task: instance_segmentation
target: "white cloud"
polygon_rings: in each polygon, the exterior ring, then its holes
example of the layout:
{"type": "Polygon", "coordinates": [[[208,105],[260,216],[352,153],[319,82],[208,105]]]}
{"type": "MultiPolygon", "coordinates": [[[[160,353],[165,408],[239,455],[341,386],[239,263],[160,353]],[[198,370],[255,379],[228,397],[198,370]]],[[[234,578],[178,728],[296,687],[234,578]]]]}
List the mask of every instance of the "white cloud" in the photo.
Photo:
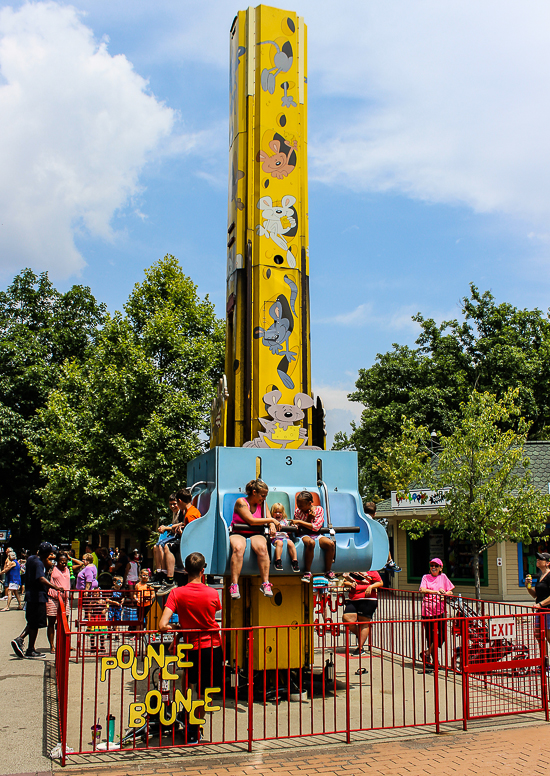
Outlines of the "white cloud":
{"type": "MultiPolygon", "coordinates": [[[[318,97],[316,123],[309,119],[311,178],[361,191],[394,191],[427,201],[466,205],[479,212],[501,212],[537,222],[550,217],[550,145],[547,129],[550,123],[550,50],[547,32],[550,26],[550,6],[546,0],[445,0],[347,0],[336,8],[314,0],[297,0],[293,6],[308,24],[310,109],[318,97]]],[[[236,6],[227,0],[208,0],[201,5],[187,0],[158,0],[151,29],[151,39],[143,58],[227,69],[229,28],[236,6]]],[[[100,3],[107,15],[121,19],[123,14],[137,15],[144,25],[152,6],[145,0],[113,4],[100,0],[81,0],[91,8],[100,3]]]]}
{"type": "MultiPolygon", "coordinates": [[[[314,321],[315,324],[335,324],[339,326],[354,328],[359,328],[366,325],[376,325],[386,329],[400,331],[407,331],[412,334],[418,334],[419,326],[411,317],[418,312],[418,306],[407,305],[392,312],[381,313],[375,311],[371,303],[362,303],[349,312],[339,313],[332,316],[314,321]]],[[[435,320],[444,320],[438,315],[434,315],[435,320]]]]}
{"type": "Polygon", "coordinates": [[[72,7],[46,3],[25,3],[18,11],[6,6],[0,13],[0,174],[3,184],[0,190],[0,269],[5,274],[25,266],[49,270],[57,277],[71,275],[83,267],[84,261],[75,244],[75,235],[80,232],[112,239],[111,221],[117,210],[131,203],[131,197],[140,191],[139,174],[146,163],[160,153],[163,141],[173,132],[176,114],[149,93],[147,82],[133,70],[132,64],[122,55],[110,56],[105,41],[98,43],[72,7]]]}
{"type": "Polygon", "coordinates": [[[350,402],[347,397],[350,392],[354,390],[354,383],[333,385],[317,382],[313,378],[312,391],[321,397],[326,413],[327,446],[329,450],[333,443],[335,433],[342,430],[348,434],[351,430],[350,425],[351,421],[359,422],[364,407],[360,403],[350,402]]]}
{"type": "Polygon", "coordinates": [[[333,323],[344,326],[361,326],[373,319],[372,310],[372,305],[369,303],[364,303],[359,305],[352,311],[345,313],[338,314],[329,318],[323,319],[322,323],[333,323]]]}
{"type": "Polygon", "coordinates": [[[528,4],[514,0],[416,0],[387,0],[383,2],[350,2],[340,7],[338,14],[326,14],[323,5],[306,3],[309,24],[310,80],[321,79],[321,92],[335,100],[335,106],[322,133],[310,126],[311,176],[330,184],[339,183],[357,190],[396,191],[427,201],[465,204],[479,212],[502,212],[534,220],[546,220],[550,215],[550,144],[547,128],[550,123],[550,50],[547,33],[550,23],[550,5],[544,0],[532,0],[528,4]],[[356,114],[350,119],[350,106],[339,121],[339,108],[348,97],[354,100],[356,114]]]}

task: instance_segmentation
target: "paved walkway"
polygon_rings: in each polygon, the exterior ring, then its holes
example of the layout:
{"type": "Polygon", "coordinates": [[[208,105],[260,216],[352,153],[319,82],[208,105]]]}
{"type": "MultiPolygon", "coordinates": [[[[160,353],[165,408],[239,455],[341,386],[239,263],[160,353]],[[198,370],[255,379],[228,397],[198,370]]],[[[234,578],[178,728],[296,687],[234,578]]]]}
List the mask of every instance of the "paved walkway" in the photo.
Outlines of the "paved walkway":
{"type": "MultiPolygon", "coordinates": [[[[54,655],[50,655],[45,629],[40,631],[37,641],[37,649],[46,655],[44,659],[19,659],[13,654],[10,643],[13,638],[19,635],[25,626],[24,612],[13,609],[8,612],[0,613],[0,736],[1,745],[0,764],[0,776],[24,773],[51,772],[51,763],[45,750],[51,737],[47,729],[48,718],[45,712],[49,694],[54,691],[49,669],[53,667],[54,655]]],[[[4,606],[6,601],[0,601],[0,605],[4,606]]],[[[12,608],[16,605],[12,600],[12,608]]]]}
{"type": "MultiPolygon", "coordinates": [[[[334,776],[352,776],[356,774],[379,774],[383,776],[435,776],[470,776],[479,772],[486,776],[515,776],[528,773],[545,773],[548,769],[548,746],[549,722],[506,729],[493,729],[476,732],[458,731],[441,735],[424,734],[399,740],[374,743],[366,742],[343,745],[299,747],[221,757],[202,757],[170,758],[168,763],[162,756],[153,761],[135,760],[122,764],[113,760],[109,765],[84,767],[78,766],[79,772],[91,776],[220,776],[334,776]]],[[[66,769],[54,768],[56,776],[74,771],[70,766],[66,769]]]]}

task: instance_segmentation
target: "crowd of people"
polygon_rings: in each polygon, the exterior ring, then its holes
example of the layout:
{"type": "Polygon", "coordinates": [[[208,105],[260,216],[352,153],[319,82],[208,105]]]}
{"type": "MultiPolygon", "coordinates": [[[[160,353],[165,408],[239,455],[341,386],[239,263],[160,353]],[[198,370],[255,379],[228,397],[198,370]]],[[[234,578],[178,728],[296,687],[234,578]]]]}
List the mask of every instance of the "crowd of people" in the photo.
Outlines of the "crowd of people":
{"type": "MultiPolygon", "coordinates": [[[[69,614],[71,588],[81,592],[89,623],[111,623],[113,628],[128,617],[127,610],[134,609],[136,623],[143,623],[147,612],[156,597],[162,600],[168,596],[159,625],[161,631],[171,629],[176,614],[180,628],[216,630],[215,614],[219,606],[218,592],[202,583],[206,565],[203,554],[194,551],[185,560],[186,584],[176,585],[175,574],[181,535],[190,522],[202,516],[193,504],[189,490],[183,488],[169,496],[170,520],[159,526],[159,537],[153,549],[154,574],[142,567],[140,552],[87,546],[80,560],[44,541],[30,558],[23,553],[18,558],[13,548],[8,548],[2,570],[6,592],[4,612],[9,611],[14,598],[18,609],[26,608],[26,628],[11,644],[18,657],[40,657],[34,646],[38,631],[45,626],[52,653],[55,645],[55,627],[59,608],[64,606],[69,614]]],[[[287,551],[292,572],[300,575],[304,585],[312,582],[311,568],[317,544],[324,561],[324,584],[331,585],[337,577],[332,569],[335,552],[334,540],[324,532],[324,512],[311,492],[304,490],[297,495],[295,512],[289,518],[282,503],[267,504],[268,486],[259,479],[246,483],[246,496],[236,499],[230,527],[230,597],[240,599],[239,581],[248,540],[255,557],[261,582],[260,589],[266,598],[274,596],[269,574],[283,571],[283,552],[287,551]],[[298,562],[297,544],[303,543],[303,569],[298,562]],[[273,556],[271,561],[268,544],[272,544],[273,556]]],[[[343,573],[341,582],[347,594],[342,620],[357,637],[356,655],[364,655],[372,620],[378,605],[378,589],[384,586],[378,571],[343,573]]],[[[445,643],[445,600],[455,588],[444,572],[441,558],[433,558],[429,564],[429,572],[422,577],[419,590],[423,594],[422,618],[427,646],[421,657],[427,669],[433,665],[437,631],[439,647],[445,643]]],[[[534,607],[545,614],[546,638],[550,644],[550,553],[537,553],[537,564],[540,574],[535,584],[527,577],[527,590],[536,600],[534,607]]],[[[386,568],[401,571],[389,555],[386,568]]],[[[208,648],[217,648],[216,638],[208,636],[208,648]]],[[[375,504],[366,504],[367,511],[374,516],[375,504]]],[[[205,645],[199,638],[196,649],[205,645]]]]}

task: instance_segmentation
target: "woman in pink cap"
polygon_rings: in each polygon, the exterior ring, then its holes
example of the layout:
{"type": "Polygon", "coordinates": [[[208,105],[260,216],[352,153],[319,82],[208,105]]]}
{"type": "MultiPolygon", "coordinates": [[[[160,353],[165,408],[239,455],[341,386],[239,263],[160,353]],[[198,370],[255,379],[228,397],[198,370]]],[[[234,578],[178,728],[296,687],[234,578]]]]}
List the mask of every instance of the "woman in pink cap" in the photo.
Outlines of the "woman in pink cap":
{"type": "Polygon", "coordinates": [[[440,647],[445,641],[446,631],[446,624],[444,620],[438,619],[445,616],[445,601],[444,596],[452,595],[454,585],[443,572],[443,561],[438,558],[433,558],[430,562],[430,573],[423,576],[421,581],[419,591],[424,594],[422,605],[422,617],[428,648],[421,656],[427,669],[433,667],[434,655],[434,635],[436,624],[434,620],[439,620],[437,624],[438,642],[440,647]]]}

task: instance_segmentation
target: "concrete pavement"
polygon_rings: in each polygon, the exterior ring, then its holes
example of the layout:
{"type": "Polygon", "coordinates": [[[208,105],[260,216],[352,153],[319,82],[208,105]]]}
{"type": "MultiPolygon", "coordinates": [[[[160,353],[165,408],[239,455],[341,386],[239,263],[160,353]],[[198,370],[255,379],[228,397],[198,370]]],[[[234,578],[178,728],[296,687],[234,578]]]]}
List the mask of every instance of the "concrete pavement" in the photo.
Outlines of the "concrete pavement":
{"type": "MultiPolygon", "coordinates": [[[[20,634],[25,626],[25,613],[14,608],[10,611],[0,613],[0,739],[2,743],[0,759],[0,776],[7,776],[12,774],[51,773],[51,762],[45,750],[52,741],[52,722],[46,713],[48,696],[55,692],[53,668],[53,655],[49,654],[45,629],[39,632],[36,647],[38,651],[48,653],[44,659],[22,659],[15,657],[10,645],[11,640],[20,634]]],[[[50,749],[56,744],[54,740],[50,749]]]]}
{"type": "MultiPolygon", "coordinates": [[[[260,749],[254,753],[218,757],[190,756],[182,758],[168,756],[144,757],[125,761],[111,759],[109,764],[84,766],[80,764],[77,769],[88,776],[234,776],[362,776],[435,776],[471,776],[480,772],[485,776],[515,776],[527,773],[545,773],[548,769],[548,723],[527,724],[508,729],[492,728],[471,732],[455,730],[438,735],[425,733],[407,734],[381,742],[367,740],[349,745],[313,743],[268,751],[260,749]]],[[[62,770],[54,766],[54,776],[61,776],[62,770]]],[[[73,765],[65,769],[63,774],[76,769],[73,765]]]]}

